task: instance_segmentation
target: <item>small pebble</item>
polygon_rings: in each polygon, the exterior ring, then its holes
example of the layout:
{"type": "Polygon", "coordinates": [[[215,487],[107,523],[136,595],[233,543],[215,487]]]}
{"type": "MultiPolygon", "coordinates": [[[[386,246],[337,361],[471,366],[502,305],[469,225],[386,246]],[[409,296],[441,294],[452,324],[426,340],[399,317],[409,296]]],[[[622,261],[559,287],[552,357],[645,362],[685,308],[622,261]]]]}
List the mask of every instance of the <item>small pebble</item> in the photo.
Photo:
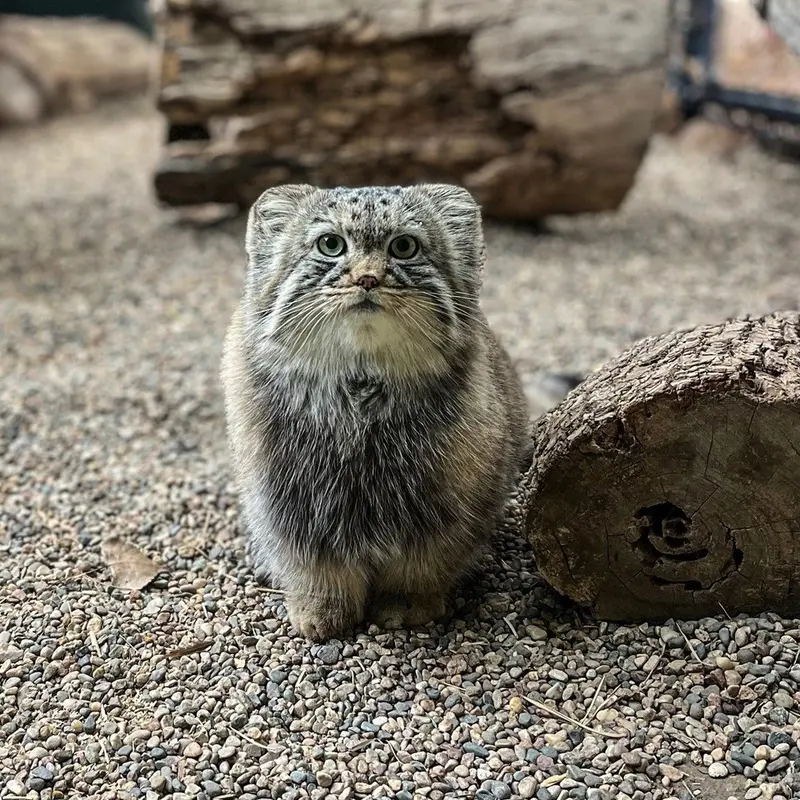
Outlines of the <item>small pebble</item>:
{"type": "Polygon", "coordinates": [[[339,646],[331,644],[325,644],[318,648],[316,655],[322,663],[329,665],[333,665],[339,662],[341,655],[341,649],[339,646]]]}
{"type": "Polygon", "coordinates": [[[723,763],[719,762],[715,762],[709,767],[708,771],[709,777],[717,779],[724,778],[728,776],[728,770],[727,766],[723,763]]]}
{"type": "Polygon", "coordinates": [[[500,781],[493,780],[485,782],[481,787],[481,791],[498,800],[508,800],[511,796],[511,790],[508,785],[500,781]]]}
{"type": "Polygon", "coordinates": [[[190,742],[184,749],[183,753],[187,758],[196,759],[200,757],[202,753],[202,747],[198,743],[194,742],[190,742]]]}

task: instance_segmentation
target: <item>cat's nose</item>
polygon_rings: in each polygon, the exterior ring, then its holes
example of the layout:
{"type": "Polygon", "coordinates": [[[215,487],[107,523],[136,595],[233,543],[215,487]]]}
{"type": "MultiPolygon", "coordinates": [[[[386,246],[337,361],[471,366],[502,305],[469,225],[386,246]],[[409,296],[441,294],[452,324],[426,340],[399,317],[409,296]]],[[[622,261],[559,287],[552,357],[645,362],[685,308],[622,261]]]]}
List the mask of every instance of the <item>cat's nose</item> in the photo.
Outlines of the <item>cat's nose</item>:
{"type": "Polygon", "coordinates": [[[369,274],[365,274],[358,277],[355,282],[358,286],[368,291],[377,288],[380,284],[380,282],[376,276],[369,274]]]}

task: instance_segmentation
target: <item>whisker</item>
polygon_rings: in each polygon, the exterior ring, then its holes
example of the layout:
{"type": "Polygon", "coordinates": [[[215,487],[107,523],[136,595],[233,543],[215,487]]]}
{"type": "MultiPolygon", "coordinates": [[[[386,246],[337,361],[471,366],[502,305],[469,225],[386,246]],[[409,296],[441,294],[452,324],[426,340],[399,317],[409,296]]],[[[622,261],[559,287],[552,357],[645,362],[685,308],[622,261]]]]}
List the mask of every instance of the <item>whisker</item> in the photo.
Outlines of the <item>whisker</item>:
{"type": "Polygon", "coordinates": [[[425,338],[435,349],[440,349],[440,344],[432,335],[426,327],[424,322],[412,308],[408,307],[395,309],[400,317],[411,324],[412,328],[425,338]]]}
{"type": "MultiPolygon", "coordinates": [[[[479,312],[474,308],[466,307],[457,303],[452,303],[453,310],[470,321],[477,322],[482,322],[482,317],[479,312]]],[[[424,306],[430,310],[435,312],[441,310],[433,301],[424,296],[415,296],[415,301],[424,306]]]]}
{"type": "Polygon", "coordinates": [[[311,340],[314,334],[329,317],[329,313],[327,309],[321,307],[319,316],[314,319],[312,323],[307,329],[302,341],[294,345],[293,349],[297,352],[304,350],[306,346],[311,340]]]}

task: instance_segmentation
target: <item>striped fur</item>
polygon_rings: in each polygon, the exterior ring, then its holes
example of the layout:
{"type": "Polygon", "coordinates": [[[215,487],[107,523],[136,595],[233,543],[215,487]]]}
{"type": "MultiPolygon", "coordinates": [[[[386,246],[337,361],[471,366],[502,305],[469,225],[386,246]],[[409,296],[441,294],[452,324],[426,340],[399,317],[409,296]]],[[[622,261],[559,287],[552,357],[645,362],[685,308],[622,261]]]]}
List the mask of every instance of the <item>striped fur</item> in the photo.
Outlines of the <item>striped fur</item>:
{"type": "Polygon", "coordinates": [[[286,589],[290,620],[300,633],[317,641],[345,632],[368,615],[385,626],[418,625],[443,615],[447,592],[467,571],[498,520],[523,456],[527,433],[526,404],[518,379],[477,304],[485,255],[479,208],[465,189],[444,185],[323,190],[301,185],[268,189],[251,209],[247,234],[248,273],[244,293],[226,337],[222,369],[230,446],[248,540],[248,555],[258,576],[286,589]],[[421,246],[410,259],[392,258],[387,245],[398,234],[412,235],[421,246]],[[336,259],[321,254],[315,243],[329,232],[345,237],[347,252],[336,259]],[[368,292],[355,283],[367,273],[381,284],[368,292]],[[373,297],[373,306],[357,305],[373,297]]]}

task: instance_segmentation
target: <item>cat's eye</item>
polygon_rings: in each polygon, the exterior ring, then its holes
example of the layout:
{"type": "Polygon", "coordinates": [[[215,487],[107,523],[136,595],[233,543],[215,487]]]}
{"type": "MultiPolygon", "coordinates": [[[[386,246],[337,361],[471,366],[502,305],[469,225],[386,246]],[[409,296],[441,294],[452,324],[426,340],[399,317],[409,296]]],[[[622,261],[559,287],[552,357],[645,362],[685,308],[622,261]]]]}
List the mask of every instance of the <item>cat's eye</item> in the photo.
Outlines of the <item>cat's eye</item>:
{"type": "Polygon", "coordinates": [[[317,248],[322,254],[328,257],[338,257],[344,254],[347,248],[346,242],[342,236],[329,233],[321,235],[317,241],[317,248]]]}
{"type": "Polygon", "coordinates": [[[416,239],[409,235],[401,235],[394,238],[389,245],[389,252],[391,256],[400,259],[408,259],[414,256],[419,251],[419,245],[416,239]]]}

